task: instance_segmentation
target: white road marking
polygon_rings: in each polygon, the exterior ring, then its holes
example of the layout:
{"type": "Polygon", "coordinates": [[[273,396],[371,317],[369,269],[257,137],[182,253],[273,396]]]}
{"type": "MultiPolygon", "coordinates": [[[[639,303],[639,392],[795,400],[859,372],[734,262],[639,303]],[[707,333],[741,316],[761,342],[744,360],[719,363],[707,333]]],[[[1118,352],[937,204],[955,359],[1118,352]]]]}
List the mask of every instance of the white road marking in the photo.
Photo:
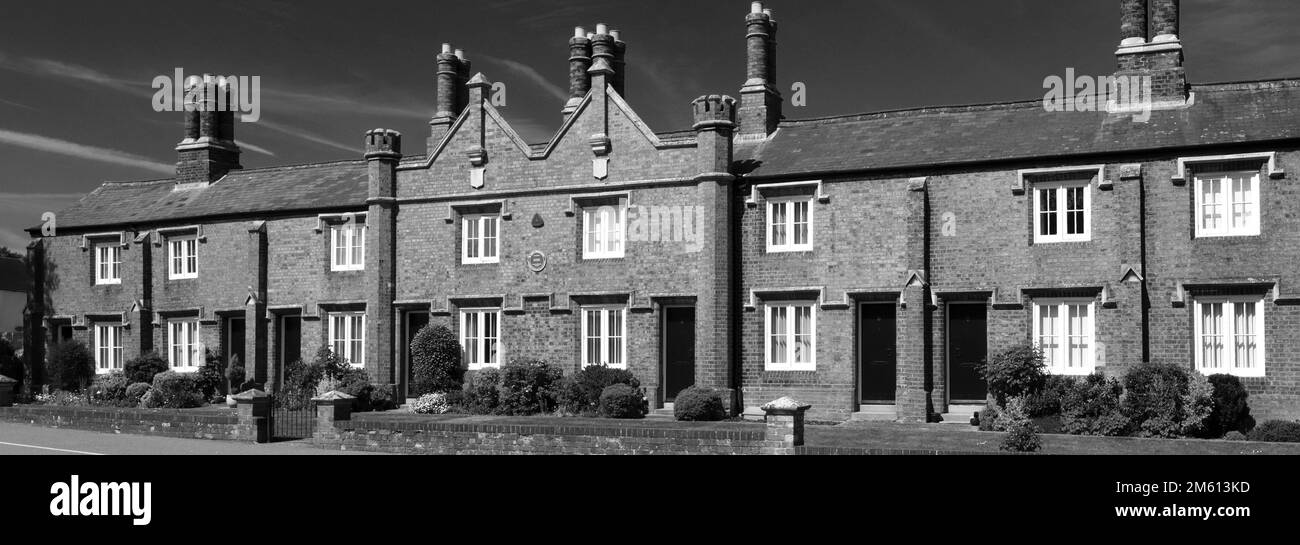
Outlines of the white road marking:
{"type": "Polygon", "coordinates": [[[26,448],[45,450],[56,451],[76,454],[89,455],[106,455],[102,453],[98,453],[82,451],[64,449],[23,444],[4,442],[0,442],[0,445],[5,445],[26,448]]]}

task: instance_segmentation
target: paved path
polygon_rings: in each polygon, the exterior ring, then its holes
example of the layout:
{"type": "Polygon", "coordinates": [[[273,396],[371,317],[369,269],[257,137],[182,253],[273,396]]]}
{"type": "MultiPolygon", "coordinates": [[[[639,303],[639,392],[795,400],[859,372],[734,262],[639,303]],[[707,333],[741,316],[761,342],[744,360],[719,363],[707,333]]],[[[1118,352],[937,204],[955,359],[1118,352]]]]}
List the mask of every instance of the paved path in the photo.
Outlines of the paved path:
{"type": "Polygon", "coordinates": [[[259,445],[250,443],[173,438],[152,436],[104,433],[69,429],[59,429],[4,422],[0,422],[0,455],[184,455],[188,454],[211,455],[354,455],[371,453],[333,451],[313,448],[302,442],[289,442],[259,445]]]}

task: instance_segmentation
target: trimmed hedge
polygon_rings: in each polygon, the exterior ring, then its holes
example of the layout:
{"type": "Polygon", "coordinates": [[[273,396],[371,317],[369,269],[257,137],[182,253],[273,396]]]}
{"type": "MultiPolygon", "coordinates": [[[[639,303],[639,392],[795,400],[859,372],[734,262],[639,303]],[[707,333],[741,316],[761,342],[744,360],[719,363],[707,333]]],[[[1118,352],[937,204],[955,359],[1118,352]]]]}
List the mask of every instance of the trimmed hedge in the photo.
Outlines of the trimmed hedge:
{"type": "Polygon", "coordinates": [[[604,417],[616,419],[639,419],[644,418],[647,412],[647,401],[642,391],[625,384],[613,384],[603,390],[599,399],[599,413],[604,417]]]}
{"type": "Polygon", "coordinates": [[[983,378],[987,380],[990,394],[993,395],[999,406],[1004,406],[1009,398],[1025,396],[1042,391],[1047,376],[1042,352],[1035,347],[1026,345],[1008,350],[994,355],[985,362],[978,365],[977,369],[983,378]]]}
{"type": "Polygon", "coordinates": [[[1255,419],[1251,416],[1248,401],[1249,394],[1239,378],[1233,375],[1217,374],[1208,378],[1213,390],[1213,410],[1206,423],[1202,436],[1208,438],[1216,438],[1235,431],[1242,435],[1247,434],[1255,427],[1255,419]]]}
{"type": "Polygon", "coordinates": [[[533,360],[511,362],[501,370],[500,403],[496,412],[504,415],[521,416],[551,413],[557,411],[560,389],[564,376],[562,370],[543,361],[533,360]]]}
{"type": "Polygon", "coordinates": [[[1250,440],[1254,441],[1273,442],[1300,443],[1300,422],[1277,420],[1268,420],[1257,426],[1248,436],[1250,440]]]}
{"type": "Polygon", "coordinates": [[[565,380],[561,401],[566,413],[581,416],[591,416],[599,413],[601,398],[604,392],[608,387],[618,384],[626,385],[635,390],[640,388],[640,383],[634,374],[627,370],[611,368],[603,364],[588,366],[565,380]]]}
{"type": "Polygon", "coordinates": [[[205,401],[201,384],[197,374],[168,371],[156,375],[153,382],[153,389],[149,392],[158,397],[157,402],[160,407],[171,408],[192,408],[204,406],[205,401]]]}
{"type": "Polygon", "coordinates": [[[84,343],[77,341],[71,341],[65,343],[57,344],[50,349],[46,364],[47,371],[46,376],[54,388],[71,392],[81,392],[89,385],[94,374],[94,360],[92,354],[84,343]]]}
{"type": "Polygon", "coordinates": [[[410,344],[410,355],[413,372],[412,392],[416,397],[431,393],[442,393],[462,389],[466,371],[462,362],[462,349],[457,337],[451,330],[444,326],[429,325],[419,331],[410,344]]]}
{"type": "Polygon", "coordinates": [[[169,371],[168,363],[156,352],[150,351],[127,361],[124,366],[124,372],[129,382],[134,383],[152,383],[156,374],[169,371]]]}
{"type": "Polygon", "coordinates": [[[674,418],[679,421],[720,421],[726,419],[726,409],[723,403],[721,392],[710,388],[690,387],[678,394],[674,402],[674,418]]]}

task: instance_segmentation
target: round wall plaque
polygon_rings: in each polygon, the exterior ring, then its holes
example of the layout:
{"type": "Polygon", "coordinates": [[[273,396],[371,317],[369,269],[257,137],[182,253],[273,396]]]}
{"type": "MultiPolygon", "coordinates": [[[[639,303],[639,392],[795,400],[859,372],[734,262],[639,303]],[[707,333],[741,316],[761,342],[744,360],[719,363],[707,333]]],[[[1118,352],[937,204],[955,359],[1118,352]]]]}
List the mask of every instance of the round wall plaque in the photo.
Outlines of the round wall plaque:
{"type": "Polygon", "coordinates": [[[534,273],[541,273],[547,266],[548,261],[546,255],[539,251],[534,251],[527,255],[528,266],[534,273]]]}

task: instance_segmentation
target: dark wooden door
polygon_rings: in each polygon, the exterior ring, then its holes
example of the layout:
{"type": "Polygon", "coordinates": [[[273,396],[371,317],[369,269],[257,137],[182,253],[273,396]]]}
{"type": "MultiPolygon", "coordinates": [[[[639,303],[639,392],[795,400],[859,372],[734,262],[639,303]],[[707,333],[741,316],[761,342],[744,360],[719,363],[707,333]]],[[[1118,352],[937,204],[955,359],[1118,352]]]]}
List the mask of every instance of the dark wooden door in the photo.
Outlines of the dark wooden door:
{"type": "Polygon", "coordinates": [[[987,359],[987,307],[983,304],[950,304],[948,308],[948,368],[949,400],[953,403],[983,403],[987,394],[987,384],[978,371],[977,365],[987,359]]]}
{"type": "Polygon", "coordinates": [[[664,387],[664,402],[672,402],[678,393],[695,384],[695,350],[696,316],[695,309],[691,307],[668,307],[665,312],[663,335],[664,387]]]}
{"type": "Polygon", "coordinates": [[[411,395],[411,387],[414,381],[414,370],[411,363],[410,350],[411,342],[421,330],[430,323],[430,315],[426,312],[410,312],[405,314],[405,320],[400,350],[401,354],[401,360],[405,368],[407,395],[411,395]]]}
{"type": "Polygon", "coordinates": [[[283,316],[281,322],[279,341],[279,359],[280,373],[276,381],[283,381],[285,365],[302,359],[301,343],[302,339],[301,316],[283,316]]]}
{"type": "Polygon", "coordinates": [[[246,339],[245,332],[246,320],[243,318],[230,318],[228,322],[226,361],[225,363],[229,363],[233,357],[238,357],[241,365],[247,367],[248,363],[245,354],[246,339]]]}
{"type": "Polygon", "coordinates": [[[859,380],[860,402],[868,404],[893,404],[896,398],[897,335],[896,310],[894,303],[886,304],[865,304],[860,306],[859,327],[859,380]]]}

